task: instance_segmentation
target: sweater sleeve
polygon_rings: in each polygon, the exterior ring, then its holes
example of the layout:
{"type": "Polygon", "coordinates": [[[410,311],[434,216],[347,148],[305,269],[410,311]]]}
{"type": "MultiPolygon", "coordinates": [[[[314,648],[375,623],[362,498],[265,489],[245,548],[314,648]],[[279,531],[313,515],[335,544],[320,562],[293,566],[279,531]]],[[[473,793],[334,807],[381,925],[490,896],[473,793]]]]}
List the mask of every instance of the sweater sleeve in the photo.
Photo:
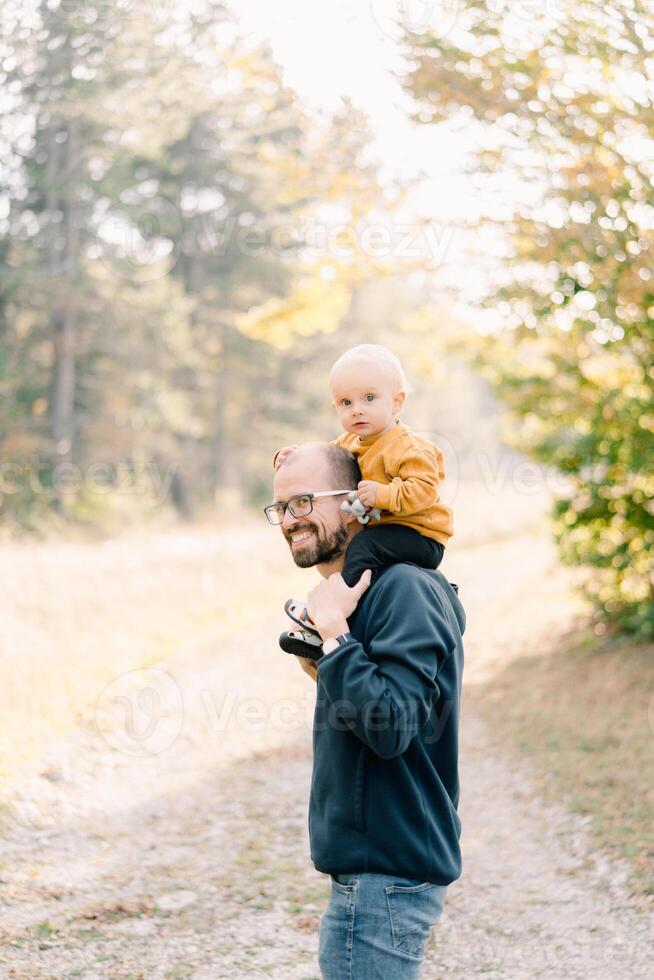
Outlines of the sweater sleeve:
{"type": "Polygon", "coordinates": [[[417,446],[412,446],[401,458],[397,468],[397,474],[388,485],[378,484],[376,505],[382,509],[401,516],[409,516],[429,508],[438,500],[440,483],[444,473],[442,454],[435,446],[435,454],[417,446]]]}
{"type": "Polygon", "coordinates": [[[451,654],[456,642],[445,611],[444,601],[423,578],[407,574],[393,576],[392,584],[383,578],[376,587],[369,610],[368,623],[373,625],[366,648],[355,638],[317,661],[318,685],[323,689],[340,724],[345,725],[379,757],[389,759],[402,755],[430,717],[432,705],[439,697],[438,666],[451,654]]]}

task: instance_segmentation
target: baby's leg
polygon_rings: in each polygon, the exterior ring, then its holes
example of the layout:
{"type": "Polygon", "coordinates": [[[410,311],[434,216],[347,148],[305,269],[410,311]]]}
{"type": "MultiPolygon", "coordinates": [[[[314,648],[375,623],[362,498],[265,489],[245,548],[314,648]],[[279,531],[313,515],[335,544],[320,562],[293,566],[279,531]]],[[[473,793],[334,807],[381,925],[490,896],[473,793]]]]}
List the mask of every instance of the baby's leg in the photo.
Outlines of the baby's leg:
{"type": "Polygon", "coordinates": [[[369,567],[372,571],[371,581],[374,580],[379,570],[395,563],[408,562],[427,568],[433,569],[438,567],[443,557],[444,546],[438,542],[421,534],[416,530],[403,525],[385,524],[373,526],[368,525],[352,539],[347,548],[342,575],[346,583],[351,587],[357,582],[365,569],[369,567]]]}

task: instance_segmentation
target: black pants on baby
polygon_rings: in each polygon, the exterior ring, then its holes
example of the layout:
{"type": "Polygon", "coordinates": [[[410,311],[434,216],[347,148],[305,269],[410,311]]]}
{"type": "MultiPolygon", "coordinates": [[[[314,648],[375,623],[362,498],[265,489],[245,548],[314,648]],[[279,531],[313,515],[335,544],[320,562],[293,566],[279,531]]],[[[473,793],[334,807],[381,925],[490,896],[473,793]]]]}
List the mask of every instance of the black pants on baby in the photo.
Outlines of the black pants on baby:
{"type": "Polygon", "coordinates": [[[341,573],[348,586],[352,587],[359,579],[366,568],[372,569],[372,582],[380,569],[396,563],[408,562],[430,569],[438,568],[444,553],[444,545],[421,534],[413,528],[395,524],[368,525],[351,540],[346,551],[344,566],[341,573]]]}

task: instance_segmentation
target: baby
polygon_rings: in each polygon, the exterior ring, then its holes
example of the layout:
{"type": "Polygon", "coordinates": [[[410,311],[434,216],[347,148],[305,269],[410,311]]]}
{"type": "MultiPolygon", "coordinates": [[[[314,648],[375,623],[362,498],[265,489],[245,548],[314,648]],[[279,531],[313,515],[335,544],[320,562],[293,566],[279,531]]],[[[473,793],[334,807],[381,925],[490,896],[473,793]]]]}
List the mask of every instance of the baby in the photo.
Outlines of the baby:
{"type": "MultiPolygon", "coordinates": [[[[333,443],[351,451],[357,457],[362,477],[357,488],[357,497],[368,510],[379,508],[383,513],[378,523],[368,525],[349,542],[342,571],[343,580],[352,588],[366,568],[372,569],[371,582],[380,569],[395,563],[408,562],[428,568],[437,568],[442,560],[445,545],[453,533],[452,511],[440,500],[439,488],[444,476],[444,459],[441,450],[431,442],[413,433],[398,417],[406,399],[406,384],[400,360],[384,346],[363,343],[345,352],[334,364],[329,380],[334,407],[345,432],[333,443]]],[[[300,628],[279,637],[283,650],[314,659],[321,657],[321,639],[309,616],[304,603],[289,600],[284,608],[300,628]]],[[[296,446],[280,449],[273,460],[277,469],[296,446]]]]}

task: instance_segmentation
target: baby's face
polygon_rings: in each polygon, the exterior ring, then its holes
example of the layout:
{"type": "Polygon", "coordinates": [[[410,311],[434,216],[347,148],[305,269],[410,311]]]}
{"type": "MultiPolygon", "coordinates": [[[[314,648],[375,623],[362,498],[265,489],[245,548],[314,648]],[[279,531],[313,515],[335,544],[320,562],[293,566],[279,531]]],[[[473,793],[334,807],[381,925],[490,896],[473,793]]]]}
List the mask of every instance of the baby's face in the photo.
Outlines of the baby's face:
{"type": "Polygon", "coordinates": [[[383,365],[376,365],[368,360],[342,365],[331,376],[331,389],[334,405],[343,429],[367,439],[389,428],[393,421],[394,416],[401,408],[404,397],[391,371],[383,365]]]}

